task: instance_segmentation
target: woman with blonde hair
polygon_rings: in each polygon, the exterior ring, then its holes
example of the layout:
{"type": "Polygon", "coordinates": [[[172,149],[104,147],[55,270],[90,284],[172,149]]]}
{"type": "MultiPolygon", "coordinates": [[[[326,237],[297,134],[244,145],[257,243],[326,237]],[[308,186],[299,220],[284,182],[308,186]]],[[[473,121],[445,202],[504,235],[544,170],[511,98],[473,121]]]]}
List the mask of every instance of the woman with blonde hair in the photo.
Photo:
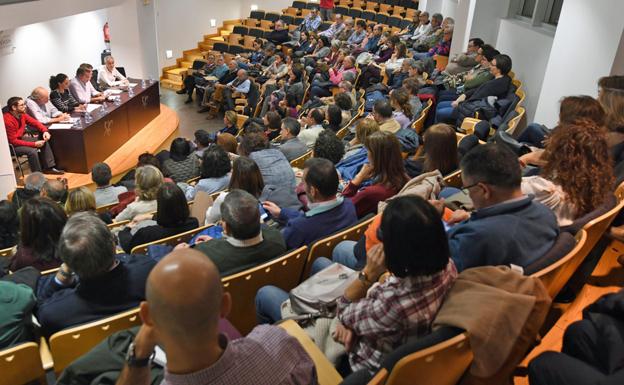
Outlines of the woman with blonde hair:
{"type": "Polygon", "coordinates": [[[343,157],[343,161],[355,154],[361,151],[364,147],[364,143],[367,137],[375,132],[379,131],[379,126],[377,122],[373,119],[361,119],[356,126],[355,133],[355,137],[348,143],[345,154],[343,157]]]}
{"type": "Polygon", "coordinates": [[[157,203],[156,199],[158,190],[163,183],[163,175],[159,169],[150,165],[145,165],[137,169],[135,175],[135,191],[136,197],[135,201],[131,203],[120,213],[114,219],[115,222],[133,219],[137,215],[156,211],[157,207],[157,203]]]}
{"type": "Polygon", "coordinates": [[[237,121],[237,112],[233,110],[229,110],[225,112],[223,120],[225,127],[218,131],[218,135],[225,133],[228,133],[232,135],[236,136],[238,132],[237,121]]]}
{"type": "Polygon", "coordinates": [[[85,211],[95,211],[96,209],[95,197],[92,191],[87,188],[83,186],[69,191],[67,199],[64,206],[66,214],[70,216],[75,213],[85,211]]]}
{"type": "Polygon", "coordinates": [[[570,225],[576,219],[597,209],[611,196],[614,188],[614,176],[613,167],[608,150],[606,129],[589,120],[580,120],[573,123],[566,123],[556,127],[546,141],[546,146],[542,157],[545,163],[540,176],[524,177],[522,181],[522,193],[535,195],[535,199],[552,209],[557,217],[560,226],[570,225]]]}
{"type": "Polygon", "coordinates": [[[388,132],[380,131],[372,134],[366,138],[364,145],[367,151],[369,163],[363,165],[362,169],[348,184],[341,194],[352,199],[359,219],[370,213],[377,213],[377,204],[397,194],[409,179],[405,171],[403,159],[401,153],[400,143],[394,134],[388,132]],[[361,188],[362,184],[369,180],[373,181],[371,186],[361,188]]]}

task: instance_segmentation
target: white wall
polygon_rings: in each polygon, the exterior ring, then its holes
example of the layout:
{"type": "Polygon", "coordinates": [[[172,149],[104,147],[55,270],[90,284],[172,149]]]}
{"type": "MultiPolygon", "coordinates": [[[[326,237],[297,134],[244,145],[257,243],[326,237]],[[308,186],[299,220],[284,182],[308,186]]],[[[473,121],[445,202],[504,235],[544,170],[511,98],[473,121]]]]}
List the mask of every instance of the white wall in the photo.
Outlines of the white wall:
{"type": "MultiPolygon", "coordinates": [[[[584,94],[593,96],[597,95],[597,79],[610,74],[617,54],[624,24],[624,1],[602,1],[566,0],[564,2],[545,75],[534,120],[549,126],[554,126],[558,120],[558,102],[563,96],[584,94]]],[[[532,56],[537,60],[542,56],[536,51],[532,56]]]]}
{"type": "Polygon", "coordinates": [[[0,200],[6,199],[7,194],[14,190],[16,184],[12,161],[10,156],[8,143],[3,119],[0,119],[0,200]]]}
{"type": "Polygon", "coordinates": [[[499,20],[504,18],[507,16],[509,7],[509,0],[476,0],[474,12],[474,16],[472,20],[471,33],[471,37],[478,37],[484,40],[487,44],[492,44],[496,42],[499,31],[499,20]]]}
{"type": "Polygon", "coordinates": [[[610,75],[624,75],[624,29],[619,42],[619,47],[613,65],[611,69],[610,75]]]}
{"type": "MultiPolygon", "coordinates": [[[[512,58],[514,75],[522,81],[522,86],[526,94],[526,98],[525,103],[527,118],[530,123],[533,119],[544,79],[546,69],[550,55],[553,37],[546,33],[535,30],[523,22],[512,19],[505,19],[500,21],[500,30],[495,46],[500,52],[508,55],[512,58]]],[[[473,36],[479,35],[473,32],[473,36]]]]}
{"type": "Polygon", "coordinates": [[[105,47],[102,28],[107,18],[106,10],[98,10],[77,15],[19,27],[13,31],[13,38],[15,49],[14,53],[4,56],[0,56],[0,101],[2,106],[10,96],[26,96],[38,85],[47,87],[50,75],[62,72],[72,77],[80,63],[86,62],[98,67],[100,63],[100,54],[105,47]]]}
{"type": "Polygon", "coordinates": [[[455,22],[452,45],[450,54],[453,56],[465,51],[467,47],[469,39],[471,38],[472,21],[473,17],[476,0],[459,0],[456,9],[455,17],[455,22]]]}
{"type": "Polygon", "coordinates": [[[440,13],[445,17],[450,17],[456,20],[458,4],[459,0],[443,0],[440,13]]]}
{"type": "Polygon", "coordinates": [[[206,0],[202,1],[192,0],[156,0],[156,22],[158,41],[158,54],[160,67],[174,65],[177,57],[182,57],[182,51],[195,48],[198,42],[202,41],[204,35],[217,32],[217,27],[222,25],[223,20],[236,19],[240,18],[240,0],[206,0]],[[165,56],[165,50],[173,50],[173,57],[168,60],[165,56]],[[216,19],[216,27],[210,27],[210,19],[216,19]]]}

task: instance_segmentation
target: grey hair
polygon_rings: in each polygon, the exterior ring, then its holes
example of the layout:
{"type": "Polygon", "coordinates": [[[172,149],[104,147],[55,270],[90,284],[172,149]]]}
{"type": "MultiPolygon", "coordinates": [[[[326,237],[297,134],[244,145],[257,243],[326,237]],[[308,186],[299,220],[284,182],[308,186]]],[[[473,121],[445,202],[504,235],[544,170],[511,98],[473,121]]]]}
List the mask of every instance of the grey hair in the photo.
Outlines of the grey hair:
{"type": "MultiPolygon", "coordinates": [[[[351,81],[343,80],[339,83],[339,87],[341,87],[349,91],[350,91],[353,89],[353,85],[351,81]]],[[[345,75],[347,74],[351,74],[351,72],[346,72],[345,75]]],[[[344,79],[344,77],[342,78],[344,79]]]]}
{"type": "Polygon", "coordinates": [[[31,93],[30,97],[34,100],[40,100],[40,99],[42,96],[43,92],[47,91],[42,87],[36,87],[31,93]]]}
{"type": "Polygon", "coordinates": [[[356,75],[353,71],[345,71],[343,74],[343,80],[351,83],[351,84],[355,81],[356,75]]]}
{"type": "Polygon", "coordinates": [[[443,15],[439,13],[434,13],[431,17],[431,18],[436,20],[441,23],[443,20],[443,15]]]}
{"type": "Polygon", "coordinates": [[[103,63],[106,63],[110,60],[114,61],[114,59],[111,55],[106,55],[108,56],[105,56],[103,61],[105,62],[103,63]]]}
{"type": "Polygon", "coordinates": [[[454,26],[455,22],[455,21],[452,17],[448,17],[445,19],[447,22],[447,26],[454,26]]]}
{"type": "Polygon", "coordinates": [[[42,189],[46,181],[44,174],[40,172],[33,172],[25,177],[25,189],[39,191],[42,189]]]}
{"type": "Polygon", "coordinates": [[[79,212],[71,216],[65,225],[60,237],[57,248],[57,254],[78,276],[82,280],[93,278],[106,273],[112,266],[115,260],[115,242],[112,234],[104,222],[92,212],[79,212]]]}
{"type": "Polygon", "coordinates": [[[258,199],[245,190],[235,189],[228,193],[221,207],[221,211],[223,219],[227,225],[230,234],[234,239],[244,240],[252,238],[258,235],[261,230],[260,222],[259,203],[258,199]]]}

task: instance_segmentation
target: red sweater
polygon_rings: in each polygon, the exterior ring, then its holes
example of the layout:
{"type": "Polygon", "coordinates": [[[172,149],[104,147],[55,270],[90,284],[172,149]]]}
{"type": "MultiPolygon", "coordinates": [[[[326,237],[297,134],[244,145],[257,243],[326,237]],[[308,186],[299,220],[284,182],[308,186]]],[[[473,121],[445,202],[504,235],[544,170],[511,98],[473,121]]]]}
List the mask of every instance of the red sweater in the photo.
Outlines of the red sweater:
{"type": "Polygon", "coordinates": [[[334,7],[334,1],[332,0],[320,0],[320,8],[327,9],[333,9],[334,7]]]}
{"type": "Polygon", "coordinates": [[[359,219],[370,213],[376,213],[377,209],[378,203],[387,199],[397,194],[399,192],[394,188],[389,188],[381,184],[377,184],[365,187],[358,191],[359,187],[354,185],[350,182],[343,190],[342,195],[351,199],[356,208],[356,212],[359,219]]]}
{"type": "Polygon", "coordinates": [[[19,121],[14,115],[9,112],[3,114],[4,122],[9,143],[15,146],[19,146],[36,147],[34,142],[25,141],[20,138],[25,134],[26,125],[31,126],[41,132],[47,132],[47,128],[41,123],[27,114],[22,114],[19,121]]]}

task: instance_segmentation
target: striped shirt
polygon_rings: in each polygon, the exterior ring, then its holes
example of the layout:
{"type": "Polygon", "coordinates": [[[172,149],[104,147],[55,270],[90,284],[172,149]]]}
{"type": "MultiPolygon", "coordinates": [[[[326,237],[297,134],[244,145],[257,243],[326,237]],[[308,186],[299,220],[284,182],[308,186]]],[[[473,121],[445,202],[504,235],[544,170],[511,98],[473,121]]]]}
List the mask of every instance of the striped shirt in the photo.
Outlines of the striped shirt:
{"type": "Polygon", "coordinates": [[[447,292],[451,287],[457,276],[457,271],[453,262],[450,259],[445,269],[433,275],[401,278],[391,276],[382,284],[374,286],[370,289],[366,297],[356,302],[351,302],[342,296],[338,301],[338,317],[342,324],[354,332],[354,343],[348,357],[353,371],[364,369],[375,370],[379,368],[383,356],[407,341],[407,337],[427,335],[430,331],[430,327],[447,292]]]}
{"type": "Polygon", "coordinates": [[[220,336],[220,343],[224,350],[220,358],[211,366],[194,373],[182,375],[178,375],[166,372],[161,385],[298,385],[312,385],[317,384],[317,374],[313,361],[296,339],[288,334],[284,329],[274,326],[262,325],[257,327],[245,337],[228,342],[224,335],[220,336]]]}

